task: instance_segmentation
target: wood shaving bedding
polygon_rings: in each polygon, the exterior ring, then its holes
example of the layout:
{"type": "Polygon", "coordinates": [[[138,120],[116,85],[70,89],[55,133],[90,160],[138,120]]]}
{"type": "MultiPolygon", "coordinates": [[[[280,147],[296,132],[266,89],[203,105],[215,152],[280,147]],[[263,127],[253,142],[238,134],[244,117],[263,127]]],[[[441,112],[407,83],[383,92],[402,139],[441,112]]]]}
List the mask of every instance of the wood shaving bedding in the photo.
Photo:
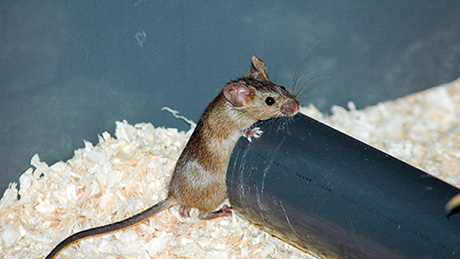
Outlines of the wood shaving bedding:
{"type": "MultiPolygon", "coordinates": [[[[114,222],[135,214],[165,198],[168,181],[175,164],[194,127],[189,132],[180,132],[176,129],[155,127],[148,123],[131,125],[124,121],[116,123],[115,139],[106,132],[101,135],[97,146],[85,141],[85,147],[77,150],[72,159],[49,166],[36,155],[31,160],[32,167],[20,176],[20,190],[15,183],[11,183],[0,202],[0,258],[42,258],[59,242],[71,234],[81,230],[114,222]]],[[[349,110],[339,107],[333,107],[333,115],[329,117],[322,114],[313,106],[303,108],[302,112],[399,158],[455,185],[460,186],[460,79],[449,84],[361,110],[356,110],[352,102],[348,106],[349,110]]],[[[180,218],[176,206],[138,225],[121,231],[83,240],[62,251],[58,258],[315,258],[258,229],[237,216],[206,221],[180,218]]]]}

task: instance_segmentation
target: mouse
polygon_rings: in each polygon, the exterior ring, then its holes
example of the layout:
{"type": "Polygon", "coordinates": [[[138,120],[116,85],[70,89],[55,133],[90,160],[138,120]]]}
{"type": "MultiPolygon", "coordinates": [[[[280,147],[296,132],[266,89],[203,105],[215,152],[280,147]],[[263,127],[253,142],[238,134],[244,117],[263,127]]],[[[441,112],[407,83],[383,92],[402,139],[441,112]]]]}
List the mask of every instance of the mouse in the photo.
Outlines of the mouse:
{"type": "Polygon", "coordinates": [[[263,132],[258,127],[250,128],[254,123],[280,117],[292,117],[300,110],[300,103],[297,98],[283,87],[268,80],[268,74],[264,61],[254,55],[251,60],[250,73],[244,77],[228,82],[218,96],[207,106],[176,163],[169,185],[167,198],[139,213],[126,219],[113,223],[81,231],[73,234],[62,241],[47,255],[46,259],[53,259],[65,248],[82,239],[121,230],[140,223],[157,214],[175,205],[179,205],[179,214],[183,217],[189,217],[191,209],[195,208],[199,210],[199,219],[206,220],[232,215],[232,208],[226,205],[218,209],[227,198],[226,181],[227,168],[234,146],[240,137],[244,137],[249,141],[260,137],[263,132]]]}

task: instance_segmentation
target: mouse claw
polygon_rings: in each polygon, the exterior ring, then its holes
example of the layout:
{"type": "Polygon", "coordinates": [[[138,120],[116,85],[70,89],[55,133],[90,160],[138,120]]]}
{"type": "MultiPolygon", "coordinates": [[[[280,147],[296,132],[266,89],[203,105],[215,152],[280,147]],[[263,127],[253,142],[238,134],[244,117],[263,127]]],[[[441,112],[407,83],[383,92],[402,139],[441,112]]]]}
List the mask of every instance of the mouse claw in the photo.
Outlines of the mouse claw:
{"type": "Polygon", "coordinates": [[[264,131],[260,130],[260,127],[254,127],[256,128],[248,129],[245,135],[245,137],[249,140],[247,141],[252,142],[252,137],[257,138],[259,138],[263,132],[264,131]]]}
{"type": "Polygon", "coordinates": [[[190,217],[190,215],[191,207],[183,205],[181,205],[179,209],[179,213],[181,217],[186,218],[190,217]]]}

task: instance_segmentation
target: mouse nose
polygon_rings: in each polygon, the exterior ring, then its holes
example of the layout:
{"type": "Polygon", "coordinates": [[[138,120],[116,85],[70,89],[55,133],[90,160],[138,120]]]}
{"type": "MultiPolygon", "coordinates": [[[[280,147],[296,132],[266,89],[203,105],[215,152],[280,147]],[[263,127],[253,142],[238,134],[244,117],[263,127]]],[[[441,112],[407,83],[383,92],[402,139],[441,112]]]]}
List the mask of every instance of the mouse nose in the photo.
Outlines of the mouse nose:
{"type": "Polygon", "coordinates": [[[298,100],[294,100],[289,102],[288,102],[282,105],[281,109],[285,111],[287,113],[292,116],[296,114],[300,108],[300,104],[298,100]]]}

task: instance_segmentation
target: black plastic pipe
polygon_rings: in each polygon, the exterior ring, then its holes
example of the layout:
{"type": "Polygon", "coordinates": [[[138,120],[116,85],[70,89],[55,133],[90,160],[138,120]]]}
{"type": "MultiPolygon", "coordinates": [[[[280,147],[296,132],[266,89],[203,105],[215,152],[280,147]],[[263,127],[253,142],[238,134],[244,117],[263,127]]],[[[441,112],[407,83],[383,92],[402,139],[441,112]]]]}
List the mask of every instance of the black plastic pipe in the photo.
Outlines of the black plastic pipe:
{"type": "Polygon", "coordinates": [[[341,258],[460,258],[460,213],[447,217],[444,211],[444,206],[449,199],[460,192],[460,190],[416,168],[334,129],[304,115],[298,114],[291,121],[283,120],[267,121],[258,125],[264,132],[260,138],[250,142],[242,138],[235,147],[229,165],[227,176],[227,184],[229,200],[236,213],[262,229],[301,249],[310,249],[319,253],[341,258]]]}

